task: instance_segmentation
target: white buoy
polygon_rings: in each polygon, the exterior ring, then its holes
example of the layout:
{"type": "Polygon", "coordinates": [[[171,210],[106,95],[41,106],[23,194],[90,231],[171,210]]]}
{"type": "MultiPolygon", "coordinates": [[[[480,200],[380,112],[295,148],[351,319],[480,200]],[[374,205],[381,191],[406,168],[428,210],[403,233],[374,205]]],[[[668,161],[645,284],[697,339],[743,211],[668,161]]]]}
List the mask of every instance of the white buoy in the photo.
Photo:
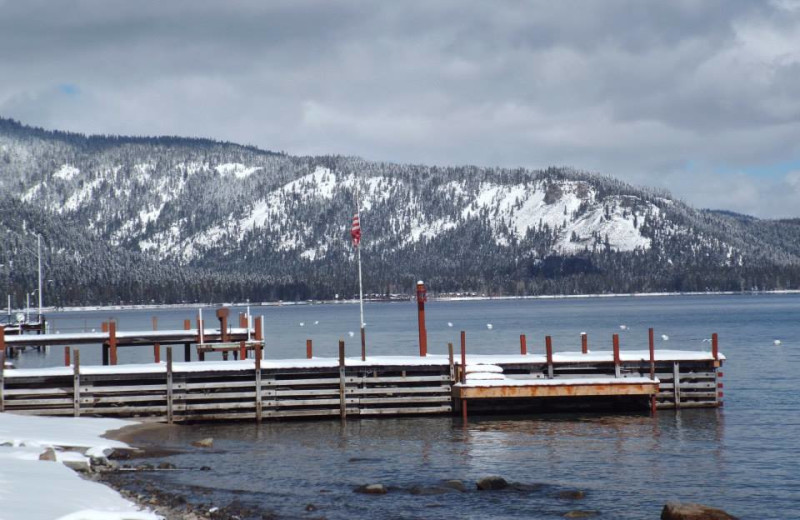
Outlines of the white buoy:
{"type": "Polygon", "coordinates": [[[782,341],[777,339],[775,340],[774,340],[773,344],[776,346],[780,346],[782,342],[780,342],[782,341]]]}
{"type": "Polygon", "coordinates": [[[353,331],[349,331],[348,333],[350,337],[353,337],[354,336],[354,332],[353,331]]]}
{"type": "Polygon", "coordinates": [[[319,323],[319,322],[317,319],[314,323],[314,325],[318,325],[319,323]]]}
{"type": "Polygon", "coordinates": [[[304,322],[300,322],[299,325],[300,327],[304,327],[304,322]]]}
{"type": "Polygon", "coordinates": [[[669,340],[669,336],[665,334],[662,334],[661,337],[663,341],[667,341],[669,340]]]}
{"type": "Polygon", "coordinates": [[[453,327],[453,323],[451,322],[449,322],[447,323],[448,327],[453,327]]]}
{"type": "Polygon", "coordinates": [[[580,332],[580,335],[583,336],[587,334],[584,330],[583,332],[580,332]]]}
{"type": "Polygon", "coordinates": [[[493,329],[493,325],[490,323],[489,322],[486,326],[488,330],[492,330],[493,329]]]}
{"type": "Polygon", "coordinates": [[[628,326],[623,324],[618,327],[622,330],[627,330],[628,326]]]}

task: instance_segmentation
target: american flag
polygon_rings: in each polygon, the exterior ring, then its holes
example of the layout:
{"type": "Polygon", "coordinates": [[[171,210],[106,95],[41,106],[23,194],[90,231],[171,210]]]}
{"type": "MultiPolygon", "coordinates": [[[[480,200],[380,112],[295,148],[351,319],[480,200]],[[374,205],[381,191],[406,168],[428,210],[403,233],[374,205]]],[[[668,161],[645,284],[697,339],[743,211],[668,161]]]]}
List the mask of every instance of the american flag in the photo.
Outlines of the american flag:
{"type": "Polygon", "coordinates": [[[361,230],[358,212],[353,217],[352,224],[350,232],[354,247],[358,247],[361,239],[361,230]]]}

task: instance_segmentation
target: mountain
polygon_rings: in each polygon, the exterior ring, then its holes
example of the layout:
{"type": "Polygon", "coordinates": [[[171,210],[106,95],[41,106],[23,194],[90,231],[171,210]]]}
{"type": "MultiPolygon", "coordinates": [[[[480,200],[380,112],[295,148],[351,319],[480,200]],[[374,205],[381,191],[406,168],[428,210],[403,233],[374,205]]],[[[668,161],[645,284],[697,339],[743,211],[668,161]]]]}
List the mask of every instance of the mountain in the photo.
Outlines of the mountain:
{"type": "Polygon", "coordinates": [[[351,297],[357,289],[353,250],[348,237],[357,186],[361,195],[365,292],[377,294],[410,293],[417,278],[426,280],[431,291],[525,294],[778,289],[800,288],[800,221],[768,221],[726,212],[696,210],[658,190],[636,188],[609,177],[563,168],[539,170],[393,164],[340,156],[300,157],[205,139],[91,136],[32,128],[12,120],[0,119],[0,230],[5,238],[0,244],[0,280],[18,301],[35,286],[35,233],[43,234],[46,274],[55,286],[47,290],[60,304],[295,299],[351,297]]]}

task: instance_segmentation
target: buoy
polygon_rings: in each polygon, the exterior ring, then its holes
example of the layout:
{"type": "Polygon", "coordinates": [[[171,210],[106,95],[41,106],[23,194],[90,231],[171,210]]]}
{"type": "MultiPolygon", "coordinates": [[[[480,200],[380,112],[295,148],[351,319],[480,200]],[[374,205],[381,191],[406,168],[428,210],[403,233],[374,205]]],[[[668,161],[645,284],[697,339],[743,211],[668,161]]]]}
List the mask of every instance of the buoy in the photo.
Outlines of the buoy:
{"type": "Polygon", "coordinates": [[[777,340],[773,340],[775,341],[773,342],[775,346],[780,346],[782,342],[780,341],[782,340],[775,339],[777,340]]]}
{"type": "Polygon", "coordinates": [[[490,323],[486,325],[486,326],[488,330],[492,330],[493,329],[493,325],[490,323]]]}
{"type": "Polygon", "coordinates": [[[665,334],[662,334],[661,337],[663,341],[667,341],[669,340],[669,336],[665,334]]]}
{"type": "Polygon", "coordinates": [[[449,322],[447,323],[448,327],[453,327],[453,323],[451,322],[449,322]]]}
{"type": "Polygon", "coordinates": [[[621,325],[618,327],[622,330],[627,330],[627,325],[623,325],[625,324],[621,325]]]}
{"type": "Polygon", "coordinates": [[[299,326],[302,327],[304,326],[304,322],[301,322],[300,321],[299,326]]]}
{"type": "Polygon", "coordinates": [[[349,331],[348,333],[350,337],[353,337],[354,336],[354,332],[353,331],[349,331]]]}
{"type": "Polygon", "coordinates": [[[316,320],[314,323],[314,325],[318,325],[319,324],[319,320],[316,320]]]}

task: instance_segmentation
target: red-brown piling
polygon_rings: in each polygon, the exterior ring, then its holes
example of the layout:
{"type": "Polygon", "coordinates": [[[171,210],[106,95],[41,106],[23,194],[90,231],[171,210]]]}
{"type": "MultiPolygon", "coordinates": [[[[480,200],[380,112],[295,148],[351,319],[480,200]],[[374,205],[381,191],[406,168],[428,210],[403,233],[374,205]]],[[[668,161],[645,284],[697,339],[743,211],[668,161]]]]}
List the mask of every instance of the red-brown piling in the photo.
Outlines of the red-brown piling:
{"type": "MultiPolygon", "coordinates": [[[[184,343],[184,360],[187,362],[191,361],[191,343],[184,343]]],[[[185,319],[183,323],[184,327],[184,330],[191,330],[191,320],[185,319]]]]}
{"type": "Polygon", "coordinates": [[[527,347],[526,338],[525,334],[521,334],[520,337],[520,351],[521,355],[527,355],[527,347]]]}
{"type": "Polygon", "coordinates": [[[247,352],[246,343],[244,340],[240,341],[240,352],[239,359],[243,360],[248,358],[247,357],[247,352]]]}
{"type": "MultiPolygon", "coordinates": [[[[461,383],[464,384],[466,383],[466,335],[465,331],[461,331],[460,335],[461,345],[461,383]]],[[[462,397],[461,402],[462,420],[465,425],[468,417],[467,404],[467,400],[462,397]]]]}
{"type": "Polygon", "coordinates": [[[620,377],[620,368],[621,362],[620,358],[619,335],[617,334],[613,334],[613,359],[616,377],[620,377]]]}
{"type": "Polygon", "coordinates": [[[418,307],[418,318],[419,340],[419,353],[421,357],[425,357],[427,354],[427,335],[425,319],[425,303],[427,299],[425,284],[421,281],[417,283],[416,290],[416,295],[418,307]]]}
{"type": "Polygon", "coordinates": [[[366,348],[365,329],[363,325],[363,323],[360,330],[361,348],[361,357],[362,361],[366,361],[366,348]]]}
{"type": "Polygon", "coordinates": [[[306,342],[306,355],[307,359],[311,359],[313,356],[313,346],[312,339],[307,339],[306,342]]]}
{"type": "Polygon", "coordinates": [[[230,312],[228,308],[221,308],[216,311],[216,315],[220,323],[220,342],[229,342],[228,327],[228,319],[230,312]]]}
{"type": "Polygon", "coordinates": [[[257,341],[263,341],[264,337],[263,336],[263,326],[262,317],[260,316],[255,318],[255,330],[254,339],[257,341]]]}
{"type": "Polygon", "coordinates": [[[581,336],[581,350],[582,354],[587,354],[588,352],[588,336],[586,333],[582,333],[581,336]]]}
{"type": "MultiPolygon", "coordinates": [[[[649,350],[650,372],[650,379],[655,382],[655,357],[654,334],[654,328],[649,328],[648,332],[649,350]]],[[[655,414],[657,409],[656,404],[656,397],[654,393],[651,397],[651,413],[655,414]]]]}
{"type": "Polygon", "coordinates": [[[111,365],[117,365],[118,360],[117,357],[117,347],[116,326],[116,322],[112,320],[109,324],[109,340],[110,362],[111,365]]]}
{"type": "Polygon", "coordinates": [[[70,347],[65,345],[64,350],[64,366],[66,367],[70,366],[71,362],[70,355],[70,347]]]}
{"type": "Polygon", "coordinates": [[[718,339],[718,334],[713,332],[711,340],[712,344],[712,355],[715,361],[719,361],[718,339]]]}
{"type": "MultiPolygon", "coordinates": [[[[153,347],[154,363],[160,363],[160,343],[154,343],[153,347]]],[[[158,320],[156,316],[152,317],[152,322],[153,330],[156,331],[158,327],[158,320]]]]}
{"type": "Polygon", "coordinates": [[[552,339],[551,336],[546,336],[545,341],[548,376],[551,380],[554,376],[553,359],[552,339]]]}

